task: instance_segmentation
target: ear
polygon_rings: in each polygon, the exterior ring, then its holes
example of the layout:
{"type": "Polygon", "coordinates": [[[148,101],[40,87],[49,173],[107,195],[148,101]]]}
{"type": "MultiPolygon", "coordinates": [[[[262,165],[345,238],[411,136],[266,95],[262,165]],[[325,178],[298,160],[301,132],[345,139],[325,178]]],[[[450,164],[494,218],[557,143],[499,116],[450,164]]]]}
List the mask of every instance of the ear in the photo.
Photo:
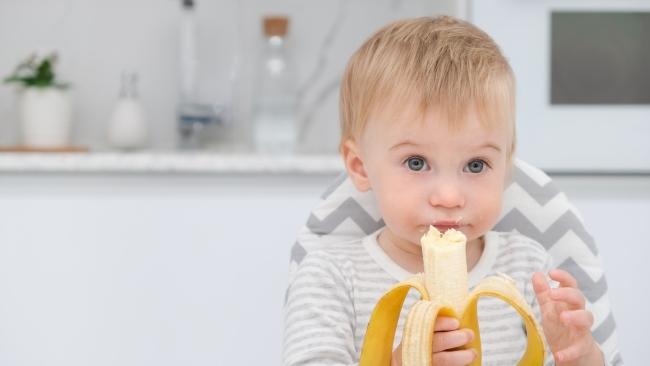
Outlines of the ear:
{"type": "Polygon", "coordinates": [[[342,146],[342,155],[347,173],[357,190],[361,192],[367,191],[371,189],[370,185],[363,161],[360,154],[360,150],[358,144],[354,141],[348,138],[342,146]]]}

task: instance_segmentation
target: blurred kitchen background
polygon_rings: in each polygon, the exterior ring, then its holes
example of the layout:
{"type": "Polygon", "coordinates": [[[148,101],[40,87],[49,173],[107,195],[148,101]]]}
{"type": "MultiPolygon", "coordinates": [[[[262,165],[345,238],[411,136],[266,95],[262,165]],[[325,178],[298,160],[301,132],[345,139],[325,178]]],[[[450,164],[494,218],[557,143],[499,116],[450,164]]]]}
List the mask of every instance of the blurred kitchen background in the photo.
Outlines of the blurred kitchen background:
{"type": "Polygon", "coordinates": [[[299,229],[329,183],[343,170],[335,151],[338,141],[338,82],[349,56],[371,33],[394,18],[447,14],[470,20],[492,35],[510,60],[518,80],[518,157],[548,172],[578,208],[600,249],[624,360],[630,365],[644,365],[645,332],[650,322],[645,306],[650,297],[650,158],[650,2],[643,0],[334,0],[330,1],[232,0],[4,0],[0,2],[0,77],[7,77],[33,52],[42,57],[56,51],[55,79],[68,85],[62,103],[55,106],[62,130],[38,126],[38,112],[49,106],[31,107],[14,83],[0,85],[0,300],[0,365],[280,365],[282,308],[290,250],[299,229]]]}

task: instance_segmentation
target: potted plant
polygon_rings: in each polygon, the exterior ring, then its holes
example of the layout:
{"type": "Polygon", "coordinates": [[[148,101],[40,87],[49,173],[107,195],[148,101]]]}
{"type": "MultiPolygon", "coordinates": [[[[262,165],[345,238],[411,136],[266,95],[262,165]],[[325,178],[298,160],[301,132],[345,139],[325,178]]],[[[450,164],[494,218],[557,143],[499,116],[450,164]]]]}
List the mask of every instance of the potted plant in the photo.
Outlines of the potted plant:
{"type": "Polygon", "coordinates": [[[22,135],[22,142],[26,147],[47,148],[65,147],[69,145],[72,115],[71,98],[69,92],[69,85],[57,81],[54,70],[57,60],[57,54],[54,52],[41,58],[34,54],[18,65],[12,75],[4,79],[4,83],[14,83],[19,85],[18,96],[19,115],[22,135]]]}

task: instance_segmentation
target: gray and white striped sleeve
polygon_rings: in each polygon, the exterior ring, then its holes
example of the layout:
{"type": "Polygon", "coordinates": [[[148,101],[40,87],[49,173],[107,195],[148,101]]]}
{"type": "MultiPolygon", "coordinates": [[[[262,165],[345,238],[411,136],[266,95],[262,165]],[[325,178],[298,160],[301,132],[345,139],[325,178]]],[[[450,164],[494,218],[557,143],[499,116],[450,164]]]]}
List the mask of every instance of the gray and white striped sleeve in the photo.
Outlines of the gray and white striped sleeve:
{"type": "Polygon", "coordinates": [[[287,300],[285,306],[285,324],[283,346],[283,358],[285,366],[346,365],[356,365],[356,352],[354,342],[354,334],[355,320],[351,280],[345,276],[334,256],[321,251],[316,251],[308,254],[300,264],[289,286],[287,300]]]}

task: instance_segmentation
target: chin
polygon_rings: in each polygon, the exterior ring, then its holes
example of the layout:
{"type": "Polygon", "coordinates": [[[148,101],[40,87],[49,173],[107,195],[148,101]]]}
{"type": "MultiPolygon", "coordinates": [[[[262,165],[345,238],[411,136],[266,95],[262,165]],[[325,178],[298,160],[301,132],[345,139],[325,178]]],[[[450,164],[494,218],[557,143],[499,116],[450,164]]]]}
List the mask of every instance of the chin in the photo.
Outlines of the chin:
{"type": "Polygon", "coordinates": [[[420,245],[420,240],[423,235],[424,237],[424,234],[421,234],[417,232],[411,236],[405,237],[405,240],[415,245],[420,245]]]}

